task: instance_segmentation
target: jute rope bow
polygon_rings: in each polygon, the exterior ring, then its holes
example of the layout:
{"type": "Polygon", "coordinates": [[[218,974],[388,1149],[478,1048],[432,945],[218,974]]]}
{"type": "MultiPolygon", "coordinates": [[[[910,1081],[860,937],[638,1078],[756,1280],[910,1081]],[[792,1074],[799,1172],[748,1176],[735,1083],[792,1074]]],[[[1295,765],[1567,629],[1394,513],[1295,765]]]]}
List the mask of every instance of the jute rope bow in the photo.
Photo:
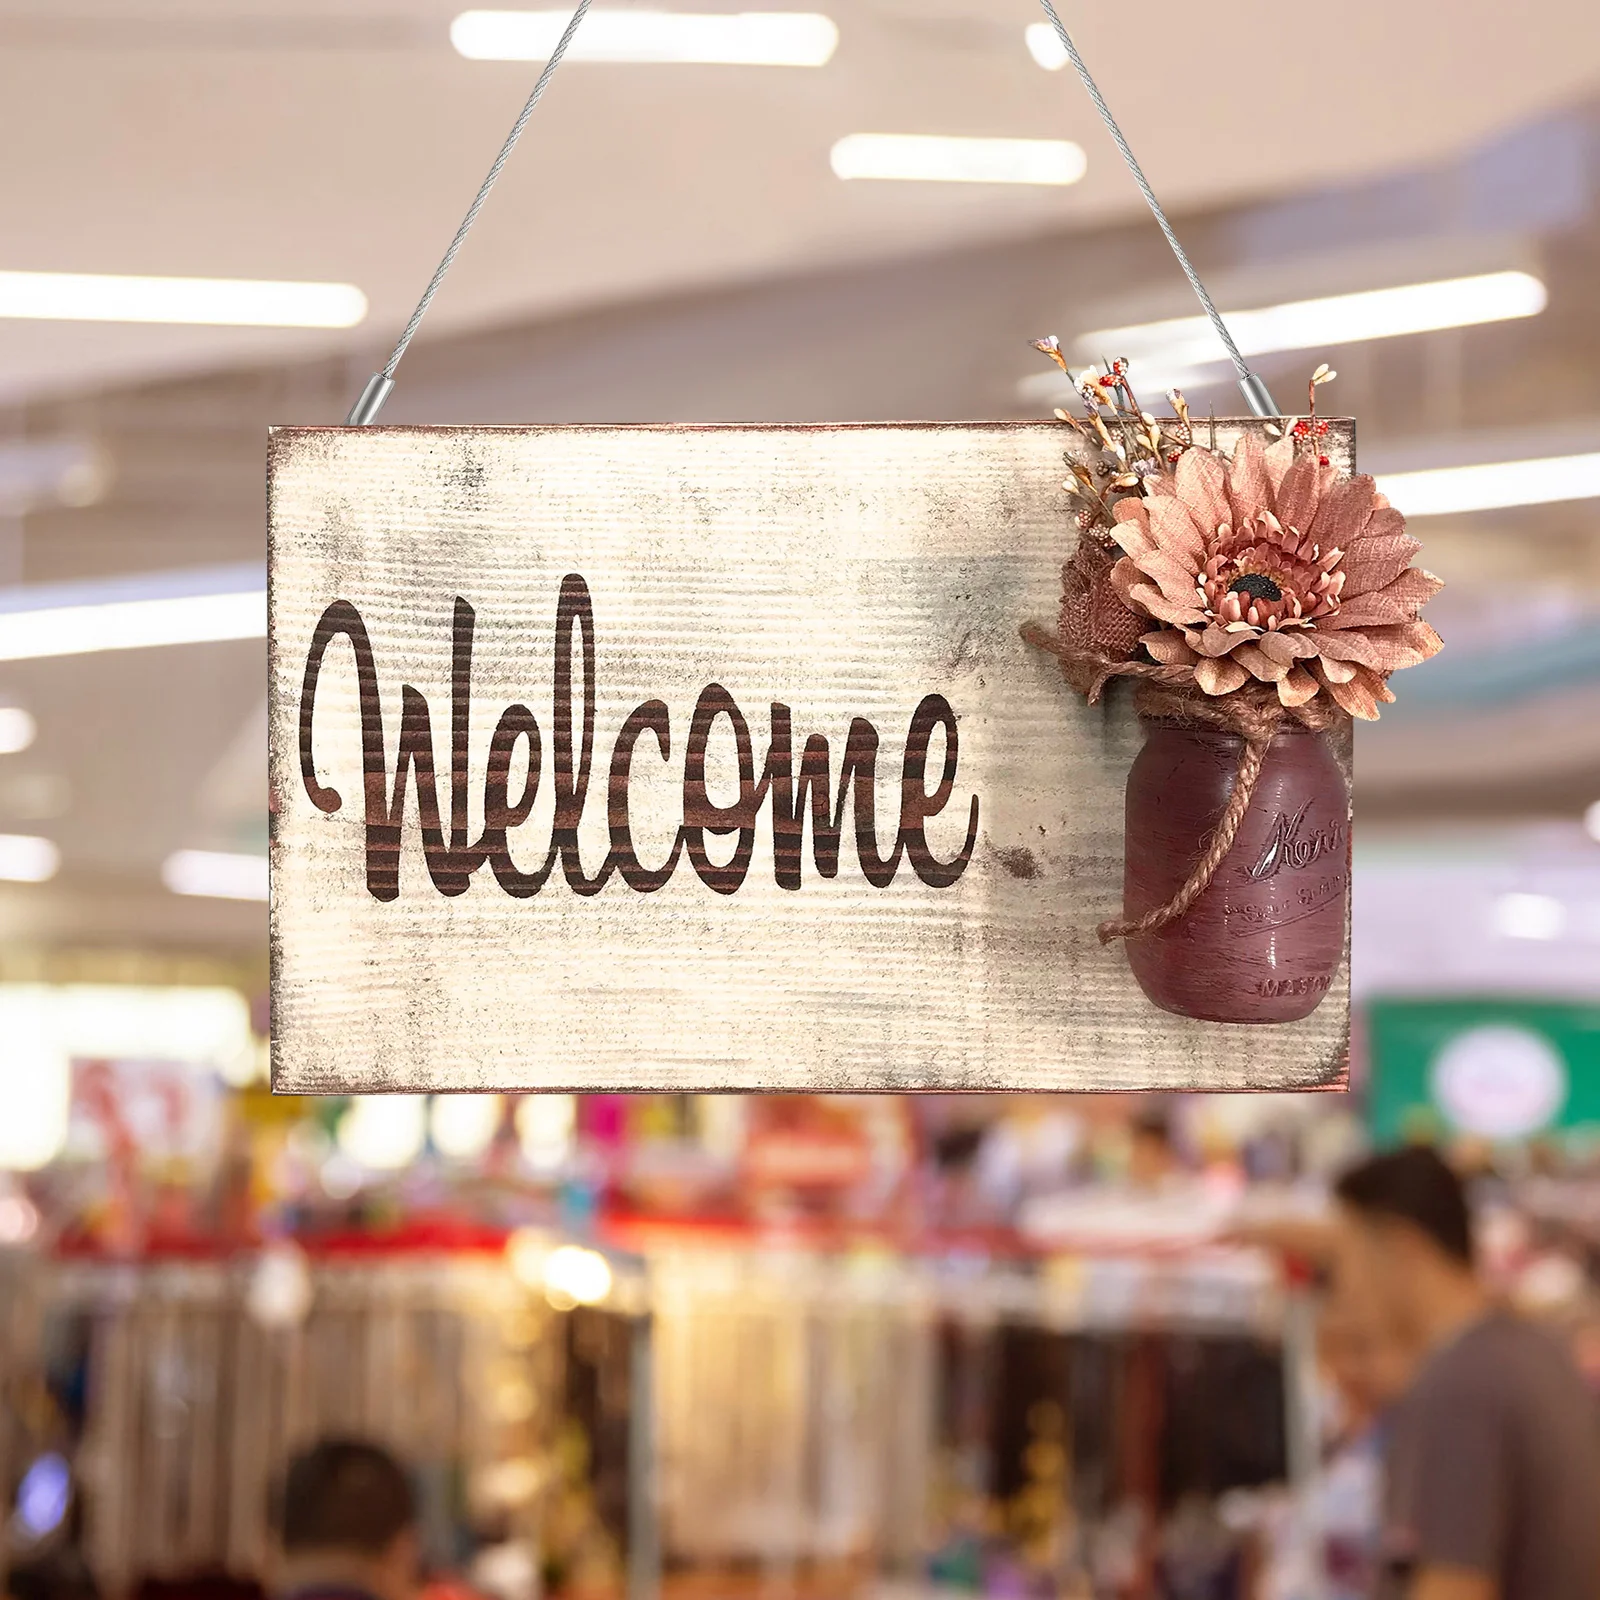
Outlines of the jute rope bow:
{"type": "Polygon", "coordinates": [[[1318,697],[1298,707],[1284,707],[1271,684],[1247,685],[1224,696],[1211,697],[1198,690],[1183,669],[1134,660],[1117,661],[1098,653],[1076,650],[1035,622],[1021,627],[1023,640],[1058,657],[1068,681],[1094,705],[1112,677],[1129,677],[1138,681],[1133,705],[1142,717],[1213,728],[1241,737],[1243,746],[1228,804],[1184,883],[1168,901],[1137,919],[1108,919],[1096,931],[1101,943],[1155,933],[1183,917],[1206,891],[1231,850],[1252,801],[1269,747],[1279,732],[1292,725],[1319,732],[1340,724],[1345,714],[1318,697]]]}

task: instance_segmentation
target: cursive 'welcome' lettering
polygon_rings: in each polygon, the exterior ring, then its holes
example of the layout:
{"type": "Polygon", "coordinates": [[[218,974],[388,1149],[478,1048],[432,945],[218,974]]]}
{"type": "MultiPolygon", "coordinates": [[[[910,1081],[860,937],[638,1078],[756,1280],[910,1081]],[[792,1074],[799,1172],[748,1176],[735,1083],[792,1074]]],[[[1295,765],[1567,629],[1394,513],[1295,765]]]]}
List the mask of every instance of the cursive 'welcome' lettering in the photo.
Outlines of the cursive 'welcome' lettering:
{"type": "Polygon", "coordinates": [[[315,703],[324,654],[342,636],[354,650],[360,708],[368,891],[381,902],[397,899],[408,789],[414,786],[425,865],[435,889],[446,897],[462,895],[485,862],[503,892],[520,899],[539,894],[559,862],[568,887],[582,897],[599,893],[615,874],[633,891],[650,894],[667,884],[685,854],[702,883],[719,894],[735,894],[749,875],[762,807],[769,804],[775,882],[787,891],[801,888],[804,826],[811,820],[814,868],[824,879],[837,877],[845,816],[850,813],[861,874],[875,887],[889,886],[904,859],[921,882],[940,889],[955,884],[971,860],[978,832],[979,799],[971,797],[966,842],[952,859],[942,862],[927,843],[925,823],[943,811],[954,790],[959,752],[957,718],[943,695],[924,695],[912,716],[904,748],[898,830],[881,848],[876,819],[877,730],[860,716],[849,724],[837,792],[830,792],[831,749],[825,736],[808,736],[796,764],[790,707],[773,703],[767,757],[758,770],[751,726],[727,689],[713,682],[700,693],[689,722],[682,793],[682,820],[664,862],[650,867],[636,853],[629,813],[630,776],[635,761],[673,755],[669,709],[661,699],[648,699],[628,714],[613,743],[605,784],[610,850],[592,874],[582,866],[578,833],[594,769],[596,678],[593,604],[583,577],[569,573],[560,586],[554,635],[550,778],[553,812],[549,850],[540,866],[524,872],[512,858],[509,837],[533,812],[544,770],[544,747],[538,722],[528,706],[513,703],[501,713],[492,736],[483,781],[481,835],[471,842],[469,828],[469,736],[475,611],[458,597],[453,618],[450,771],[448,830],[440,806],[430,707],[419,690],[403,685],[397,756],[391,780],[374,652],[356,606],[340,599],[327,607],[318,624],[306,659],[299,718],[299,758],[305,793],[319,811],[337,813],[343,797],[316,777],[313,732],[315,703]],[[723,718],[733,735],[738,775],[738,798],[720,806],[706,792],[709,740],[723,718]],[[927,788],[927,764],[935,730],[944,733],[942,771],[932,790],[927,788]],[[731,859],[719,866],[707,850],[706,836],[737,838],[731,859]],[[526,747],[526,775],[514,801],[509,786],[519,743],[526,747]],[[582,639],[575,723],[573,678],[575,633],[582,639]]]}

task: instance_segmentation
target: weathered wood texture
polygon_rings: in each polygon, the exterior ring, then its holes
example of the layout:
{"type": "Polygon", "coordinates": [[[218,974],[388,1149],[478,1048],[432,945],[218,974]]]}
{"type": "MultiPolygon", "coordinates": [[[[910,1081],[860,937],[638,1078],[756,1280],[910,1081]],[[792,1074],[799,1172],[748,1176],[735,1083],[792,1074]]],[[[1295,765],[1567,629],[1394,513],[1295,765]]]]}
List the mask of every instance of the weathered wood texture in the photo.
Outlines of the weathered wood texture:
{"type": "MultiPolygon", "coordinates": [[[[1348,969],[1305,1022],[1253,1028],[1189,1021],[1156,1009],[1138,990],[1121,949],[1098,945],[1094,925],[1120,909],[1124,781],[1141,735],[1123,694],[1089,709],[1017,631],[1027,617],[1055,620],[1061,568],[1075,538],[1061,487],[1069,430],[1047,424],[804,427],[278,430],[271,442],[271,553],[274,1087],[295,1092],[546,1089],[929,1089],[1312,1088],[1342,1083],[1348,1043],[1348,969]],[[338,792],[338,810],[317,809],[300,770],[302,691],[313,633],[330,602],[349,601],[370,635],[392,790],[404,684],[427,699],[443,829],[439,882],[450,883],[452,640],[463,598],[474,610],[466,840],[483,832],[484,776],[498,717],[514,701],[530,707],[541,737],[542,777],[531,817],[508,834],[511,872],[534,873],[550,853],[561,764],[551,645],[565,575],[582,574],[594,608],[594,754],[581,826],[581,876],[606,860],[608,779],[617,732],[634,707],[659,698],[670,713],[670,755],[649,730],[635,744],[627,790],[637,860],[660,867],[685,816],[685,757],[693,708],[707,684],[722,684],[748,720],[757,780],[772,737],[773,703],[791,708],[795,768],[809,735],[828,738],[832,793],[855,717],[878,730],[877,843],[888,858],[901,820],[901,756],[918,702],[942,694],[958,719],[959,757],[947,805],[925,823],[929,857],[956,859],[978,797],[975,853],[953,885],[933,887],[903,858],[887,886],[868,883],[847,807],[836,878],[818,875],[813,829],[805,827],[798,890],[778,886],[770,796],[760,806],[748,874],[735,893],[716,893],[684,857],[665,886],[644,894],[614,875],[596,895],[575,894],[559,861],[537,893],[514,897],[483,864],[461,894],[441,893],[424,862],[414,783],[406,801],[397,898],[375,898],[397,863],[364,826],[361,702],[348,638],[328,646],[314,706],[315,784],[338,792]]],[[[740,792],[732,724],[720,715],[706,749],[707,800],[687,820],[712,821],[740,792]]],[[[712,878],[739,841],[708,837],[702,856],[712,878]]],[[[937,789],[946,740],[935,730],[922,793],[937,789]]],[[[582,632],[570,656],[581,741],[582,632]]],[[[1329,448],[1348,464],[1353,432],[1339,424],[1329,448]]],[[[526,763],[526,738],[511,761],[512,808],[526,763]]],[[[1224,449],[1250,423],[1217,424],[1224,449]]]]}

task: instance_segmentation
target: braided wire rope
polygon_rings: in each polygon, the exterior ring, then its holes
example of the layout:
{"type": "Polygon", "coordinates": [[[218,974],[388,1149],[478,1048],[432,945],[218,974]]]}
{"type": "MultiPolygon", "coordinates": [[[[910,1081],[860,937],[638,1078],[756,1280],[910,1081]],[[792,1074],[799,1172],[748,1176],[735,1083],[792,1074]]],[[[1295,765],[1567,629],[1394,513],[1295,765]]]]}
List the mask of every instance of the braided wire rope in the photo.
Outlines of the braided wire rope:
{"type": "MultiPolygon", "coordinates": [[[[396,371],[501,173],[510,158],[592,2],[580,0],[514,124],[385,364],[373,375],[347,417],[348,426],[368,425],[375,421],[394,386],[396,371]]],[[[1255,416],[1275,416],[1279,413],[1263,382],[1252,372],[1190,260],[1124,134],[1077,49],[1052,0],[1040,0],[1046,16],[1237,372],[1240,389],[1255,416]]]]}

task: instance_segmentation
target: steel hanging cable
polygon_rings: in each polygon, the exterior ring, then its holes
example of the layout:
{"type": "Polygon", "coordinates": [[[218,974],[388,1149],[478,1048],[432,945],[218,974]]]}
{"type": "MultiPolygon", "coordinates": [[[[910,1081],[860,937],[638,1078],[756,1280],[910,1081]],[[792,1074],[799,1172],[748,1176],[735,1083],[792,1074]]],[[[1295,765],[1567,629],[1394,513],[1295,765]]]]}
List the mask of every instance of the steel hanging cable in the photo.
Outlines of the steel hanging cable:
{"type": "Polygon", "coordinates": [[[1237,346],[1223,318],[1194,268],[1120,127],[1088,69],[1051,0],[1040,0],[1043,10],[1077,74],[1226,351],[1236,371],[1239,388],[1253,415],[1272,418],[1281,415],[1264,382],[1251,370],[1237,346]]]}
{"type": "MultiPolygon", "coordinates": [[[[591,5],[591,0],[580,0],[541,74],[389,357],[380,370],[372,375],[346,419],[349,426],[373,424],[394,388],[396,370],[453,263],[591,5]]],[[[1052,0],[1041,0],[1043,10],[1237,371],[1239,388],[1254,415],[1269,418],[1281,414],[1262,380],[1252,372],[1182,246],[1126,138],[1083,61],[1052,0]]]]}
{"type": "Polygon", "coordinates": [[[384,366],[372,376],[347,417],[347,425],[360,426],[374,422],[393,389],[398,366],[483,207],[493,187],[514,150],[578,28],[590,8],[591,0],[580,0],[519,115],[384,366]]]}

